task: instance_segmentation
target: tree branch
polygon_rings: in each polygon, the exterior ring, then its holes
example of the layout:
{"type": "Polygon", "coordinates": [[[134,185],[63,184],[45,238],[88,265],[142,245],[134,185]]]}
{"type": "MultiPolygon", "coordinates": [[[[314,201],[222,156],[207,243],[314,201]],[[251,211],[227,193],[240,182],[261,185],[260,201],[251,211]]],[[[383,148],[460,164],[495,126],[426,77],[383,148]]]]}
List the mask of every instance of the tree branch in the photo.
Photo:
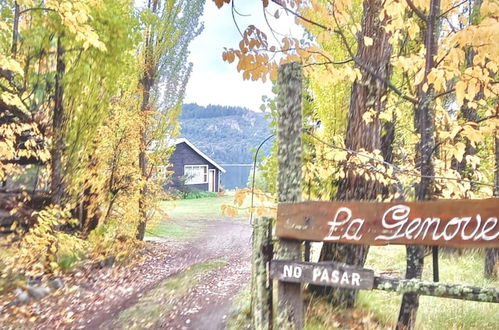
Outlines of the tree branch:
{"type": "Polygon", "coordinates": [[[465,0],[461,2],[447,10],[441,14],[440,13],[439,18],[442,18],[448,13],[454,9],[460,6],[469,1],[470,0],[465,0]]]}
{"type": "Polygon", "coordinates": [[[279,0],[272,0],[272,2],[280,6],[286,11],[299,18],[304,21],[313,25],[321,28],[327,31],[332,31],[332,29],[326,26],[311,20],[288,8],[279,0]]]}
{"type": "Polygon", "coordinates": [[[352,58],[341,61],[328,61],[316,63],[310,63],[303,66],[306,67],[316,65],[340,65],[348,63],[354,61],[354,59],[352,58]]]}
{"type": "Polygon", "coordinates": [[[19,12],[19,15],[21,15],[29,11],[34,11],[38,10],[45,11],[51,11],[55,12],[55,10],[50,8],[38,7],[34,7],[32,8],[28,8],[23,10],[19,12]]]}
{"type": "Polygon", "coordinates": [[[241,37],[243,37],[243,34],[237,23],[237,21],[235,17],[235,12],[238,12],[235,9],[235,0],[232,1],[231,12],[232,18],[235,25],[241,37]]]}
{"type": "Polygon", "coordinates": [[[428,17],[421,12],[414,4],[412,1],[413,0],[406,0],[406,2],[411,9],[419,18],[425,22],[428,22],[428,17]]]}
{"type": "Polygon", "coordinates": [[[403,293],[416,293],[422,295],[468,300],[495,303],[499,303],[499,290],[496,288],[484,288],[468,286],[457,284],[436,283],[434,282],[422,281],[418,279],[405,280],[396,278],[380,277],[375,277],[374,284],[374,289],[403,293]]]}
{"type": "Polygon", "coordinates": [[[438,98],[446,95],[451,93],[455,91],[455,88],[452,88],[452,89],[442,92],[434,96],[433,99],[437,99],[438,98]]]}
{"type": "Polygon", "coordinates": [[[0,109],[9,111],[11,113],[15,116],[22,121],[26,122],[31,120],[31,116],[29,114],[15,106],[7,104],[1,98],[0,101],[0,109]]]}

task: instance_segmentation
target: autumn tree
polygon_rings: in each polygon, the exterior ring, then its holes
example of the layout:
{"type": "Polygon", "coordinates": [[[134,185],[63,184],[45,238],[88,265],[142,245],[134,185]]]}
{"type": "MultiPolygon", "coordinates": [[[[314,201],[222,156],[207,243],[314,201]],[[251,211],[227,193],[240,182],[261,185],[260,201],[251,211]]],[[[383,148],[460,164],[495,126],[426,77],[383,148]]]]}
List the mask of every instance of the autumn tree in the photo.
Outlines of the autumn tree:
{"type": "MultiPolygon", "coordinates": [[[[320,128],[316,131],[313,162],[307,165],[310,172],[327,186],[327,181],[331,182],[337,198],[353,198],[423,200],[442,198],[482,198],[491,196],[491,163],[487,161],[492,151],[488,142],[496,124],[497,88],[497,46],[498,6],[495,1],[483,1],[479,10],[472,11],[474,1],[363,1],[362,10],[355,10],[355,4],[348,1],[288,1],[262,1],[264,8],[276,10],[276,18],[284,13],[294,16],[307,32],[304,38],[286,36],[276,43],[257,27],[251,25],[244,31],[239,47],[226,50],[222,57],[229,62],[236,61],[244,79],[274,79],[278,64],[294,61],[302,61],[309,81],[334,81],[345,84],[351,83],[349,102],[342,110],[348,113],[344,141],[320,128]],[[458,170],[453,166],[456,162],[465,163],[468,173],[473,173],[472,177],[458,170]],[[475,119],[465,115],[463,109],[476,109],[475,119]],[[478,150],[475,154],[465,154],[466,144],[478,150]],[[340,47],[344,52],[330,51],[340,47]],[[473,62],[467,55],[473,53],[473,62]],[[455,143],[456,138],[464,142],[455,143]]],[[[404,298],[399,321],[401,326],[413,327],[419,297],[407,294],[404,298]]],[[[407,277],[421,277],[423,262],[422,247],[408,247],[408,260],[407,277]]],[[[328,94],[311,84],[311,99],[325,100],[328,94]]],[[[362,262],[363,253],[355,255],[351,263],[362,262]]],[[[333,98],[329,106],[335,114],[337,102],[333,98]]],[[[231,2],[214,0],[218,6],[231,2]]],[[[341,116],[334,116],[333,120],[341,123],[341,116]]],[[[325,120],[324,126],[335,127],[325,120]]],[[[338,91],[332,90],[329,95],[334,96],[338,91]]]]}
{"type": "Polygon", "coordinates": [[[141,99],[140,109],[142,114],[141,142],[139,160],[143,186],[139,203],[140,219],[137,229],[137,238],[143,240],[149,211],[152,206],[150,196],[148,192],[151,176],[156,166],[166,164],[170,149],[168,142],[178,134],[178,123],[177,118],[180,112],[186,85],[191,72],[191,64],[187,62],[188,50],[188,44],[202,31],[202,26],[199,22],[205,0],[188,1],[180,0],[147,0],[147,6],[140,13],[143,26],[143,42],[141,46],[139,60],[140,73],[139,84],[141,99]]]}
{"type": "Polygon", "coordinates": [[[106,191],[107,160],[101,152],[99,136],[105,122],[110,119],[114,99],[129,87],[123,77],[129,73],[138,39],[136,33],[137,21],[133,13],[133,1],[86,1],[4,1],[0,2],[2,21],[0,34],[2,86],[0,108],[8,126],[2,126],[0,141],[6,141],[9,146],[7,158],[1,157],[2,175],[10,178],[18,173],[4,165],[21,156],[36,160],[42,175],[49,177],[52,206],[35,196],[35,189],[21,191],[22,203],[5,207],[16,216],[15,225],[28,219],[27,228],[13,227],[16,240],[8,241],[12,254],[6,263],[9,269],[15,268],[17,272],[35,275],[60,271],[58,262],[67,253],[77,260],[85,253],[91,255],[98,246],[85,239],[100,224],[101,206],[108,203],[106,191]],[[11,133],[4,135],[4,128],[11,128],[11,133]],[[19,139],[25,139],[24,147],[19,145],[19,139]]]}
{"type": "MultiPolygon", "coordinates": [[[[379,19],[382,8],[382,1],[364,1],[362,11],[361,28],[357,38],[357,53],[354,54],[345,35],[347,22],[341,24],[334,14],[336,8],[332,8],[333,19],[337,25],[337,31],[362,78],[354,81],[352,85],[345,140],[345,147],[357,151],[363,150],[370,152],[382,149],[382,125],[379,115],[385,110],[387,98],[387,87],[385,83],[389,78],[391,70],[389,61],[392,50],[389,40],[389,35],[385,30],[386,19],[379,19]],[[364,115],[369,112],[373,114],[372,120],[366,121],[364,115]]],[[[346,170],[346,176],[338,184],[336,200],[376,200],[382,191],[382,184],[377,181],[358,175],[355,170],[350,171],[346,170]]],[[[319,261],[335,260],[354,265],[363,265],[367,256],[368,246],[327,243],[323,246],[319,261]]],[[[339,296],[334,301],[353,307],[355,290],[332,290],[328,287],[327,291],[336,291],[339,296]],[[346,298],[341,296],[347,294],[346,298]]],[[[325,291],[325,286],[320,288],[325,291]]]]}
{"type": "Polygon", "coordinates": [[[115,78],[124,71],[122,58],[133,45],[130,39],[130,30],[133,26],[130,1],[113,2],[109,1],[84,1],[76,3],[48,1],[37,4],[31,1],[14,1],[10,3],[12,9],[11,24],[8,28],[12,36],[10,47],[12,51],[12,61],[16,61],[22,69],[22,75],[13,75],[11,80],[17,88],[11,90],[11,99],[21,100],[11,106],[19,108],[13,113],[25,113],[20,119],[26,121],[35,119],[46,134],[46,142],[51,145],[51,182],[52,202],[56,204],[74,201],[78,194],[79,181],[86,164],[84,160],[91,150],[91,142],[98,126],[102,123],[107,111],[110,97],[114,95],[118,86],[114,84],[115,78]],[[113,39],[113,47],[105,46],[113,39]],[[93,88],[98,84],[101,88],[93,88]]]}

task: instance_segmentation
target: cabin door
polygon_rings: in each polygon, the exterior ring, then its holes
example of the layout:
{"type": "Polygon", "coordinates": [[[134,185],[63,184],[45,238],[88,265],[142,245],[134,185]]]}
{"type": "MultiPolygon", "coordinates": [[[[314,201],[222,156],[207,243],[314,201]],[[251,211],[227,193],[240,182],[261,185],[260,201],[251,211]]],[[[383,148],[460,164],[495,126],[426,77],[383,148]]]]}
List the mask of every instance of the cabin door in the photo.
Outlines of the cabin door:
{"type": "Polygon", "coordinates": [[[209,181],[208,179],[209,187],[209,191],[211,192],[215,192],[215,183],[216,173],[214,169],[210,169],[209,172],[209,181]]]}

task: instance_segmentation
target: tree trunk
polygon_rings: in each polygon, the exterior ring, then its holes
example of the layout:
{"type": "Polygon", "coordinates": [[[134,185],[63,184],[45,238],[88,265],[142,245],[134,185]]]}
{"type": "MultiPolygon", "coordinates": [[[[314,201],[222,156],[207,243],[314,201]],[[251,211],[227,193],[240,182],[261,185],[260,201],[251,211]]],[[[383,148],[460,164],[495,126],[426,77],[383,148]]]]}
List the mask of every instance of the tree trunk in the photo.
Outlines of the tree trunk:
{"type": "MultiPolygon", "coordinates": [[[[466,163],[466,156],[469,155],[473,156],[478,152],[477,148],[472,145],[467,138],[465,142],[466,146],[465,151],[463,158],[461,162],[456,162],[454,168],[460,173],[461,177],[469,180],[473,180],[473,176],[467,168],[466,163]]],[[[465,121],[470,122],[477,122],[479,118],[477,110],[468,106],[466,101],[461,108],[460,114],[465,121]]],[[[469,15],[470,24],[478,24],[480,15],[479,14],[482,2],[481,0],[473,0],[473,6],[469,15]]],[[[472,67],[474,59],[475,53],[472,48],[465,49],[465,59],[466,67],[472,67]]],[[[475,100],[483,96],[483,89],[481,89],[479,93],[475,96],[475,100]]],[[[476,190],[476,186],[472,185],[472,189],[476,190]]]]}
{"type": "MultiPolygon", "coordinates": [[[[86,181],[84,187],[83,195],[81,199],[81,204],[82,212],[80,220],[83,237],[87,237],[98,225],[101,217],[101,212],[99,202],[99,193],[94,184],[96,182],[98,182],[98,159],[92,153],[89,157],[87,170],[91,173],[91,179],[86,181]]],[[[97,144],[95,140],[93,144],[97,144]]]]}
{"type": "Polygon", "coordinates": [[[139,155],[139,164],[143,187],[142,187],[139,199],[139,214],[140,216],[138,225],[136,238],[139,240],[143,240],[145,235],[145,231],[147,222],[146,197],[147,199],[147,182],[148,178],[146,158],[146,151],[147,147],[146,142],[147,113],[149,106],[150,94],[150,89],[151,87],[147,84],[143,84],[142,88],[144,88],[143,93],[143,99],[141,109],[142,113],[143,125],[141,129],[140,138],[141,139],[140,143],[141,147],[139,155]]]}
{"type": "MultiPolygon", "coordinates": [[[[415,127],[420,136],[420,141],[416,147],[416,163],[420,168],[421,178],[419,183],[416,188],[416,200],[421,201],[432,199],[432,190],[434,173],[433,156],[435,148],[434,131],[435,133],[434,110],[433,100],[434,96],[433,87],[430,85],[425,93],[422,87],[426,81],[427,76],[435,65],[434,58],[437,53],[437,47],[439,24],[440,0],[431,0],[430,5],[430,10],[427,18],[425,36],[425,46],[426,52],[424,78],[417,91],[418,104],[416,105],[415,118],[415,127]]],[[[415,293],[407,293],[403,295],[397,324],[397,328],[402,329],[413,329],[415,326],[416,317],[419,304],[419,295],[415,293]]],[[[424,246],[407,246],[407,258],[406,279],[421,278],[424,262],[424,246]]]]}
{"type": "Polygon", "coordinates": [[[485,277],[490,278],[499,278],[499,250],[498,248],[495,248],[491,249],[486,249],[485,254],[485,277]]]}
{"type": "MultiPolygon", "coordinates": [[[[484,270],[485,276],[490,278],[494,277],[499,278],[499,248],[495,248],[491,249],[485,249],[485,265],[484,270]]],[[[496,198],[499,198],[499,138],[498,133],[499,135],[499,129],[496,127],[495,146],[495,177],[494,179],[495,183],[495,187],[494,194],[496,198]]]]}
{"type": "Polygon", "coordinates": [[[139,199],[139,214],[140,216],[138,225],[136,238],[139,240],[143,240],[145,235],[145,231],[147,223],[147,211],[146,207],[148,174],[147,167],[147,138],[148,112],[151,108],[151,102],[150,95],[153,85],[154,72],[152,70],[152,56],[151,54],[152,50],[148,43],[145,47],[149,47],[146,51],[146,60],[144,76],[141,81],[142,93],[143,91],[141,108],[142,116],[142,123],[140,135],[140,143],[139,164],[143,187],[142,187],[139,199]]]}
{"type": "Polygon", "coordinates": [[[62,44],[62,38],[60,35],[57,40],[57,53],[56,64],[55,87],[54,107],[53,116],[53,144],[51,154],[51,172],[51,185],[52,203],[59,206],[63,200],[65,185],[63,175],[63,157],[65,148],[64,137],[66,120],[65,117],[63,100],[64,90],[62,80],[65,73],[65,63],[63,58],[65,50],[62,44]]]}
{"type": "MultiPolygon", "coordinates": [[[[142,124],[140,135],[140,143],[139,164],[142,181],[142,187],[139,199],[139,222],[137,228],[136,238],[140,241],[144,239],[147,222],[147,201],[147,183],[148,179],[147,162],[147,141],[148,113],[151,109],[151,92],[154,82],[154,78],[156,74],[156,66],[153,62],[153,42],[154,44],[153,32],[150,27],[146,33],[144,63],[143,75],[140,81],[140,86],[142,90],[142,100],[141,107],[143,126],[142,124]]],[[[148,8],[154,12],[157,12],[158,1],[148,1],[148,8]]]]}
{"type": "MultiPolygon", "coordinates": [[[[383,6],[383,0],[366,0],[363,5],[362,32],[359,37],[356,59],[362,72],[362,79],[354,82],[352,87],[348,121],[345,143],[346,147],[355,150],[365,149],[367,151],[382,150],[382,125],[377,115],[369,124],[364,121],[363,116],[367,111],[374,111],[378,114],[385,109],[386,101],[381,98],[387,94],[387,88],[384,82],[388,80],[390,75],[390,58],[392,50],[389,40],[389,36],[384,29],[385,21],[380,21],[379,17],[383,6]],[[369,37],[373,39],[373,45],[367,47],[364,43],[364,37],[369,37]],[[377,76],[376,78],[368,71],[374,72],[377,76]]],[[[375,181],[368,180],[355,174],[355,169],[346,170],[346,178],[340,182],[336,198],[341,201],[354,200],[374,200],[382,191],[382,185],[375,181]]],[[[320,261],[327,261],[332,260],[352,265],[363,266],[367,256],[368,246],[333,243],[324,243],[320,257],[320,261]]],[[[349,307],[353,306],[357,294],[356,290],[343,289],[321,286],[311,286],[311,290],[322,295],[329,295],[334,304],[349,307]]]]}
{"type": "Polygon", "coordinates": [[[19,36],[19,30],[20,10],[19,5],[17,1],[15,1],[14,4],[14,14],[13,23],[12,40],[12,44],[11,51],[13,58],[17,58],[17,48],[19,36]]]}

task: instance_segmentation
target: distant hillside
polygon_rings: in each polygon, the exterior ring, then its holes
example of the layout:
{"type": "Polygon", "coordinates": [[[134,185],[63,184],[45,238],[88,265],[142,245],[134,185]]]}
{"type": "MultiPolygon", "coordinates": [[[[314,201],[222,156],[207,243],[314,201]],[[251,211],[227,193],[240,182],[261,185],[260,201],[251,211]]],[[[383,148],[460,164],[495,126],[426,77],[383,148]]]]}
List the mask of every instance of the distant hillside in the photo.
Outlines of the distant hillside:
{"type": "MultiPolygon", "coordinates": [[[[181,136],[187,138],[210,157],[221,164],[232,163],[251,163],[253,158],[253,154],[251,150],[257,147],[264,139],[270,135],[269,120],[265,118],[264,114],[251,111],[245,108],[237,107],[231,107],[212,105],[205,107],[194,104],[185,104],[180,117],[181,125],[181,136]]],[[[272,143],[268,141],[262,150],[262,154],[268,154],[272,143]]]]}

